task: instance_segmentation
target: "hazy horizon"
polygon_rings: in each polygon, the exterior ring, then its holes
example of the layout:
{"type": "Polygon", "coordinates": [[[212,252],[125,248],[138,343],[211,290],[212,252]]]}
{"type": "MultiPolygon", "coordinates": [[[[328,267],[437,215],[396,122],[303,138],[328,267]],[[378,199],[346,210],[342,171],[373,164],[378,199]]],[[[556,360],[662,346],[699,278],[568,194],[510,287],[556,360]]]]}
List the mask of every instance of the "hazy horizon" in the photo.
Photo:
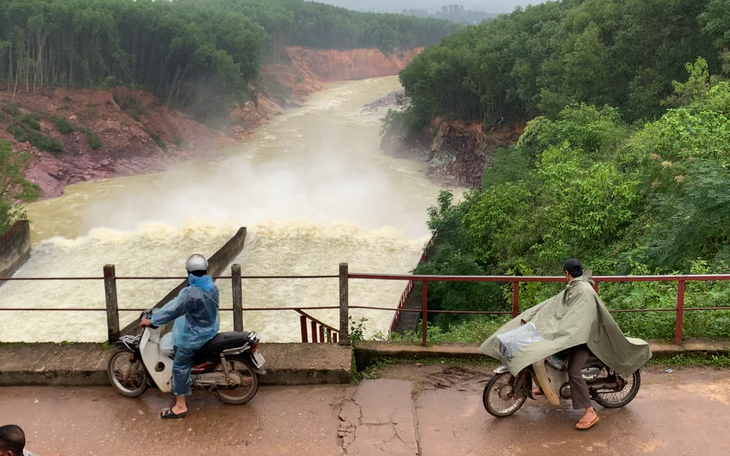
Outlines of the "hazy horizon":
{"type": "Polygon", "coordinates": [[[543,3],[545,0],[460,0],[456,1],[450,0],[371,0],[366,3],[359,0],[313,0],[320,3],[324,3],[359,11],[399,13],[404,9],[416,9],[425,10],[432,13],[449,4],[458,4],[464,6],[465,9],[476,11],[482,11],[490,13],[508,13],[514,11],[515,7],[543,3]]]}

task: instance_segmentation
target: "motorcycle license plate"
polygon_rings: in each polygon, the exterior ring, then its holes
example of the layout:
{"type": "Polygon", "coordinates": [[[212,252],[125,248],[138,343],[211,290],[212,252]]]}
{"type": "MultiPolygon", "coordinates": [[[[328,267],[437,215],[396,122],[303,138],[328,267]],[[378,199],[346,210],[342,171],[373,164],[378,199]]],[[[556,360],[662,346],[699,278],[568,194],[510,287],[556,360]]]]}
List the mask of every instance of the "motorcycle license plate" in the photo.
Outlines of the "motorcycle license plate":
{"type": "Polygon", "coordinates": [[[262,354],[257,350],[257,351],[252,352],[252,359],[256,367],[259,368],[264,365],[265,361],[265,360],[262,354]]]}

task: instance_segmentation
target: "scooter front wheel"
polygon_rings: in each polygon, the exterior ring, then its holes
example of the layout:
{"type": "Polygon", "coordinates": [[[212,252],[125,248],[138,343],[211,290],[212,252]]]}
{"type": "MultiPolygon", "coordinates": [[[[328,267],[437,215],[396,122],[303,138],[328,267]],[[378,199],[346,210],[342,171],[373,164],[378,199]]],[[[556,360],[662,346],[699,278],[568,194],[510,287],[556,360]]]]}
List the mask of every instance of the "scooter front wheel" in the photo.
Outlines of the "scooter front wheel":
{"type": "Polygon", "coordinates": [[[496,417],[505,417],[511,415],[520,409],[527,399],[523,394],[518,396],[514,394],[515,378],[512,374],[508,372],[494,374],[490,379],[485,386],[483,397],[483,402],[486,409],[490,414],[496,417]]]}
{"type": "MultiPolygon", "coordinates": [[[[249,402],[257,393],[259,385],[259,380],[252,363],[246,354],[241,356],[227,357],[226,359],[229,375],[236,378],[236,385],[218,385],[214,392],[221,401],[228,404],[239,405],[249,402]]],[[[224,367],[222,362],[218,362],[211,370],[215,372],[225,372],[224,367]]]]}
{"type": "Polygon", "coordinates": [[[148,386],[148,374],[141,360],[137,359],[133,359],[133,354],[126,350],[122,349],[117,349],[112,354],[109,359],[107,370],[108,377],[111,384],[121,395],[132,398],[138,397],[145,392],[148,386]]]}

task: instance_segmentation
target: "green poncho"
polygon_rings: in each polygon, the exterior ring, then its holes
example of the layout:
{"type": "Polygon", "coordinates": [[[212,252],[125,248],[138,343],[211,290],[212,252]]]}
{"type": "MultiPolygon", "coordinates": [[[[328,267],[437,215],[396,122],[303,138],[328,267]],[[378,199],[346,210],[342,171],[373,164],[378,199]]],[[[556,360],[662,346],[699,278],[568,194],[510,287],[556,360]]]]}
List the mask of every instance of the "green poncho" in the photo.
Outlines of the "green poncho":
{"type": "Polygon", "coordinates": [[[506,324],[480,346],[480,351],[503,362],[513,375],[517,375],[521,370],[535,362],[566,349],[586,343],[595,356],[620,375],[630,376],[651,358],[651,351],[646,341],[625,337],[595,292],[588,277],[583,276],[572,280],[564,291],[528,310],[506,324]],[[500,342],[496,336],[515,329],[521,325],[521,319],[534,324],[543,340],[521,347],[510,360],[500,354],[500,342]]]}

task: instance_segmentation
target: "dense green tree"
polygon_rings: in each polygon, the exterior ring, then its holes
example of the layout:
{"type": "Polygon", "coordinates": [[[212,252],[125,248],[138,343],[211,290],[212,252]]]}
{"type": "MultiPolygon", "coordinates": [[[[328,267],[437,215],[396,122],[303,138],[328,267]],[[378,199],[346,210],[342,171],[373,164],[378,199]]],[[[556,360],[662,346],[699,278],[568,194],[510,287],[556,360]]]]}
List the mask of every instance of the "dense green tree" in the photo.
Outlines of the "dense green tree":
{"type": "Polygon", "coordinates": [[[328,5],[297,0],[179,0],[169,1],[133,0],[5,0],[0,3],[0,82],[5,82],[11,90],[34,90],[43,85],[89,86],[100,87],[122,84],[148,89],[174,107],[184,109],[203,118],[224,114],[231,103],[248,99],[248,84],[255,79],[262,63],[281,60],[285,46],[294,45],[342,49],[362,47],[377,47],[388,53],[399,47],[423,46],[436,42],[459,27],[448,21],[366,13],[358,13],[328,5]]]}
{"type": "Polygon", "coordinates": [[[434,46],[415,59],[401,74],[401,80],[411,101],[410,124],[417,128],[427,124],[434,117],[491,122],[502,115],[513,118],[547,115],[555,119],[567,104],[575,102],[618,107],[628,121],[657,118],[664,110],[661,101],[673,92],[672,81],[682,78],[682,66],[700,56],[707,57],[710,71],[718,71],[722,63],[721,55],[727,40],[727,2],[723,0],[569,0],[547,2],[499,16],[496,20],[466,29],[434,46]]]}

